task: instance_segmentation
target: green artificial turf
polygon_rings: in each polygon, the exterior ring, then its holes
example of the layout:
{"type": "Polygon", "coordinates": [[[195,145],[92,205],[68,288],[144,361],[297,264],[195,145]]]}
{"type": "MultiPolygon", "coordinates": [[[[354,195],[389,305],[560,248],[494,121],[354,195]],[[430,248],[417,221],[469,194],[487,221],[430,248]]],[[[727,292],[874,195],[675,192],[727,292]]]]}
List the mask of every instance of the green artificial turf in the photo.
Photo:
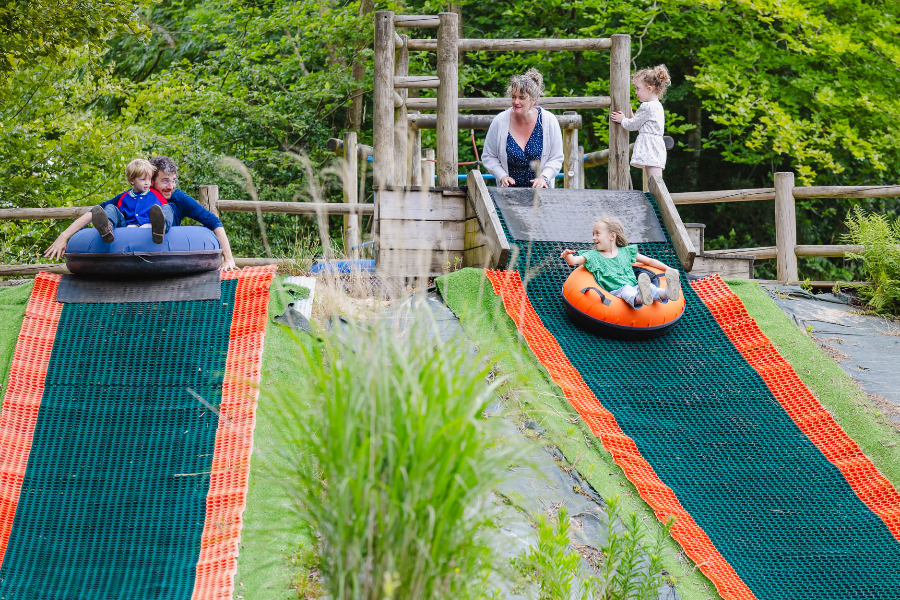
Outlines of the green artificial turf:
{"type": "MultiPolygon", "coordinates": [[[[436,281],[441,295],[460,320],[468,337],[481,349],[489,349],[498,356],[497,363],[500,374],[513,378],[506,389],[512,409],[520,411],[519,420],[534,420],[546,431],[541,442],[557,446],[577,471],[605,498],[620,495],[623,511],[637,513],[648,526],[652,535],[658,535],[662,528],[653,513],[621,470],[579,417],[545,369],[528,349],[482,270],[467,268],[441,277],[436,281]]],[[[669,537],[666,544],[665,568],[673,577],[680,597],[686,600],[720,598],[712,584],[681,551],[676,542],[669,537]]]]}
{"type": "Polygon", "coordinates": [[[24,315],[25,308],[34,284],[25,284],[23,285],[0,288],[0,385],[0,400],[5,395],[8,373],[16,342],[24,315]]]}
{"type": "Polygon", "coordinates": [[[303,549],[311,546],[310,541],[299,526],[282,478],[277,467],[279,412],[276,402],[265,393],[285,384],[297,385],[304,379],[305,363],[300,347],[310,339],[306,333],[293,334],[288,328],[272,322],[273,315],[281,314],[291,297],[285,294],[281,278],[276,278],[270,289],[270,300],[262,366],[261,391],[256,420],[249,486],[235,587],[234,598],[248,600],[278,600],[295,599],[299,597],[291,583],[303,570],[303,549]]]}
{"type": "Polygon", "coordinates": [[[900,489],[900,432],[882,416],[853,379],[808,336],[793,323],[757,283],[747,280],[733,279],[725,281],[743,303],[748,312],[785,360],[790,363],[799,377],[849,436],[856,442],[884,476],[888,478],[896,489],[900,489]]]}

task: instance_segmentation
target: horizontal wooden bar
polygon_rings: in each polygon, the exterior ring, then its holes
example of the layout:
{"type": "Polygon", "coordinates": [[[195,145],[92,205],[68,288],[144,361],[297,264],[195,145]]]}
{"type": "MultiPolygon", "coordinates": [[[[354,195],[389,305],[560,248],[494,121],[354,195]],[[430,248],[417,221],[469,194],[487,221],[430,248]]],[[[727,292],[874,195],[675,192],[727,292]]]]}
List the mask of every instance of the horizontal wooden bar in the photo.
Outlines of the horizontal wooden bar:
{"type": "Polygon", "coordinates": [[[64,263],[44,263],[42,264],[24,264],[0,265],[0,276],[27,275],[35,275],[41,272],[45,272],[61,274],[71,274],[64,263]]]}
{"type": "Polygon", "coordinates": [[[16,208],[0,209],[0,220],[14,220],[67,219],[74,219],[91,210],[92,206],[77,206],[75,207],[59,207],[37,208],[16,208]]]}
{"type": "Polygon", "coordinates": [[[864,247],[860,245],[795,245],[795,252],[796,256],[807,257],[843,257],[847,253],[861,253],[864,247]]]}
{"type": "Polygon", "coordinates": [[[400,50],[403,46],[403,41],[402,37],[395,32],[394,35],[394,43],[395,49],[400,50]]]}
{"type": "Polygon", "coordinates": [[[303,215],[313,215],[321,213],[329,215],[347,215],[352,214],[373,215],[375,206],[367,203],[361,204],[345,203],[309,202],[250,201],[230,200],[218,200],[217,207],[220,212],[255,212],[258,208],[264,213],[273,213],[303,215]]]}
{"type": "MultiPolygon", "coordinates": [[[[609,50],[611,46],[611,38],[568,39],[550,38],[516,38],[512,39],[460,39],[458,47],[460,51],[586,51],[609,50]]],[[[408,39],[407,46],[410,51],[436,51],[437,45],[437,39],[408,39]]]]}
{"type": "Polygon", "coordinates": [[[437,28],[440,23],[439,15],[394,15],[394,23],[395,27],[412,28],[437,28]]]}
{"type": "MultiPolygon", "coordinates": [[[[538,99],[537,104],[549,110],[576,110],[605,109],[610,107],[610,100],[608,96],[599,97],[543,97],[538,99]]],[[[497,111],[503,110],[511,106],[509,98],[459,98],[458,105],[458,110],[474,110],[497,111]]],[[[406,101],[407,108],[411,110],[428,110],[433,111],[437,109],[437,98],[411,98],[406,101]]]]}
{"type": "Polygon", "coordinates": [[[401,108],[404,104],[404,100],[399,94],[399,93],[394,90],[392,94],[393,103],[395,108],[401,108]]]}
{"type": "Polygon", "coordinates": [[[705,250],[703,255],[715,258],[723,258],[752,257],[758,260],[771,259],[775,259],[777,254],[775,245],[768,247],[760,247],[733,249],[711,250],[705,250]]]}
{"type": "MultiPolygon", "coordinates": [[[[458,125],[459,129],[476,129],[485,130],[489,128],[496,115],[458,115],[458,125]]],[[[437,116],[433,114],[409,114],[408,117],[409,126],[414,129],[436,129],[437,116]]],[[[562,129],[581,129],[582,125],[582,115],[556,115],[562,129]]]]}
{"type": "Polygon", "coordinates": [[[815,288],[833,288],[837,283],[848,288],[853,287],[870,287],[875,284],[872,282],[857,282],[835,281],[803,281],[781,282],[774,280],[751,279],[751,281],[764,285],[785,286],[783,285],[798,286],[808,285],[815,288]]]}
{"type": "MultiPolygon", "coordinates": [[[[331,138],[326,141],[326,149],[331,152],[342,154],[343,152],[343,139],[331,138]]],[[[362,144],[357,144],[357,158],[362,159],[373,155],[373,147],[362,144]]]]}
{"type": "Polygon", "coordinates": [[[873,198],[896,197],[900,196],[900,185],[893,186],[817,186],[793,187],[793,196],[798,199],[813,198],[873,198]]]}
{"type": "Polygon", "coordinates": [[[395,88],[408,89],[435,89],[439,87],[440,83],[439,77],[435,76],[395,76],[393,79],[393,84],[395,88]]]}
{"type": "Polygon", "coordinates": [[[757,189],[725,190],[716,191],[690,192],[675,193],[671,194],[673,200],[676,205],[685,204],[700,204],[724,202],[733,202],[767,200],[773,200],[775,196],[775,192],[774,188],[759,188],[757,189]]]}

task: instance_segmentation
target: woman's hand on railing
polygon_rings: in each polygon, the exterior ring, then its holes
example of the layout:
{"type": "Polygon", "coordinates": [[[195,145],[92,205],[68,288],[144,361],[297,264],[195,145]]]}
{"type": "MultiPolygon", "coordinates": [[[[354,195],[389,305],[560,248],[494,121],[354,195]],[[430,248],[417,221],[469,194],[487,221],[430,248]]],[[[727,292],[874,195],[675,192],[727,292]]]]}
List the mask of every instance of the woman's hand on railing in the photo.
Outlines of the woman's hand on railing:
{"type": "Polygon", "coordinates": [[[500,187],[510,187],[510,186],[515,184],[515,180],[511,177],[507,175],[508,176],[503,176],[500,180],[500,187]]]}
{"type": "Polygon", "coordinates": [[[549,188],[547,180],[544,176],[538,176],[534,179],[530,180],[532,184],[532,188],[549,188]]]}

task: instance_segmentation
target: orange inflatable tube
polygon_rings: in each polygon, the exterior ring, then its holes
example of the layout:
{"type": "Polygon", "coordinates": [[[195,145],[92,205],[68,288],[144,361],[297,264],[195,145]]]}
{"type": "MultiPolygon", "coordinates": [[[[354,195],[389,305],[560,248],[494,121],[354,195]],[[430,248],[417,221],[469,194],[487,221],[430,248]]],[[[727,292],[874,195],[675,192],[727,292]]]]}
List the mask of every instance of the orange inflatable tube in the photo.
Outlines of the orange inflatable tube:
{"type": "MultiPolygon", "coordinates": [[[[619,298],[600,288],[593,276],[584,266],[579,266],[570,275],[564,284],[562,292],[565,309],[569,317],[576,325],[590,332],[609,337],[632,340],[651,339],[665,334],[674,327],[683,314],[685,306],[685,299],[683,293],[678,301],[659,301],[635,309],[619,298]]],[[[664,271],[641,263],[634,263],[633,267],[639,272],[645,272],[651,277],[651,281],[661,289],[665,289],[666,285],[664,271]]]]}

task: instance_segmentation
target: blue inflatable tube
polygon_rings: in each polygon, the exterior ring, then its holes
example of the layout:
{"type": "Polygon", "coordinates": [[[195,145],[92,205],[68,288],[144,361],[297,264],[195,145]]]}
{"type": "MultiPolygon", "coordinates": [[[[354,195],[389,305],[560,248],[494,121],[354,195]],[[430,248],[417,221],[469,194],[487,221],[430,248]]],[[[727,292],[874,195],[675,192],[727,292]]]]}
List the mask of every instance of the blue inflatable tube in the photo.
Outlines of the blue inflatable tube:
{"type": "Polygon", "coordinates": [[[67,267],[72,273],[86,276],[127,278],[128,277],[165,276],[194,273],[218,269],[222,260],[222,251],[218,240],[213,232],[204,227],[192,226],[179,226],[169,229],[162,244],[153,244],[150,228],[115,228],[115,242],[110,244],[104,243],[96,229],[90,228],[83,229],[71,237],[67,245],[65,258],[67,267]]]}

